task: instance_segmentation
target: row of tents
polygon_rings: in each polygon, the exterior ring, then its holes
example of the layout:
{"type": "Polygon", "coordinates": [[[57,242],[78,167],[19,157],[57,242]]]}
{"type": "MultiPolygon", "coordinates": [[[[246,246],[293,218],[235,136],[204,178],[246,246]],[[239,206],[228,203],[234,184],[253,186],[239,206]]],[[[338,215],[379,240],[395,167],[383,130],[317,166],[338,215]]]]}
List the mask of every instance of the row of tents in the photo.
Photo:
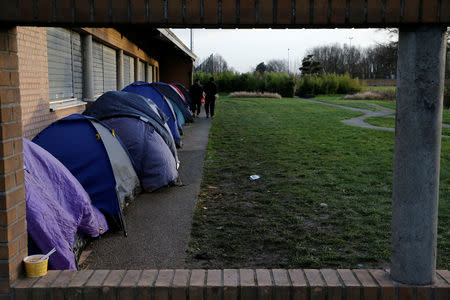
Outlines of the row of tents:
{"type": "Polygon", "coordinates": [[[122,90],[106,92],[87,108],[83,114],[74,114],[53,123],[43,130],[31,141],[24,139],[23,143],[29,244],[29,254],[46,253],[55,246],[57,252],[50,257],[49,264],[50,269],[77,269],[76,257],[88,239],[97,237],[110,230],[122,230],[126,236],[126,229],[123,213],[125,208],[141,190],[151,192],[164,186],[177,184],[179,162],[177,151],[182,145],[181,137],[185,123],[194,121],[189,109],[191,100],[188,92],[182,85],[159,83],[135,82],[122,90]]]}

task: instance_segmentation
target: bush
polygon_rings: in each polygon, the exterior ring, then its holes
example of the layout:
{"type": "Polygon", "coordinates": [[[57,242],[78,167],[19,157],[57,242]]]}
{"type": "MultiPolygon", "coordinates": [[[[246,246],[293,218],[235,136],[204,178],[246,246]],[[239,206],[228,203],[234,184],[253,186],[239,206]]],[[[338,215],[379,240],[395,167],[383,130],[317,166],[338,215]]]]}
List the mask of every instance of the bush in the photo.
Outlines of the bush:
{"type": "MultiPolygon", "coordinates": [[[[257,92],[263,92],[267,91],[273,93],[277,93],[284,97],[293,97],[294,95],[295,80],[294,76],[283,73],[267,72],[263,74],[256,74],[248,73],[238,74],[230,72],[225,72],[223,73],[214,75],[215,80],[219,92],[232,92],[236,91],[257,92]]],[[[201,84],[203,85],[207,83],[212,75],[211,73],[196,72],[194,75],[194,80],[200,79],[201,84]]]]}
{"type": "Polygon", "coordinates": [[[361,85],[358,78],[352,79],[349,74],[342,75],[330,74],[323,74],[321,75],[306,75],[301,78],[297,84],[296,95],[302,97],[312,97],[319,94],[350,94],[363,91],[365,87],[361,85]]]}

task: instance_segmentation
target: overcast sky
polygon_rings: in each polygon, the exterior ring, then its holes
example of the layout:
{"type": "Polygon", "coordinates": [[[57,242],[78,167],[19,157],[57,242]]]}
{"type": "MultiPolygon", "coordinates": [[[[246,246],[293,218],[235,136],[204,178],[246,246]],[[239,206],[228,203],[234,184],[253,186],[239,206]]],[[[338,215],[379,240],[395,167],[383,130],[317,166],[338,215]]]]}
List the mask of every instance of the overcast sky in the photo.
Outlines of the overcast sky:
{"type": "MultiPolygon", "coordinates": [[[[259,62],[266,62],[271,59],[288,59],[288,51],[291,72],[297,68],[306,52],[309,49],[316,46],[339,43],[340,44],[346,44],[357,45],[361,47],[367,47],[379,43],[387,42],[390,38],[386,32],[375,29],[336,29],[332,30],[328,29],[193,29],[193,51],[198,57],[200,61],[207,57],[212,53],[221,55],[231,67],[240,72],[247,72],[252,70],[259,62]]],[[[171,29],[189,48],[190,46],[190,29],[171,29]]]]}

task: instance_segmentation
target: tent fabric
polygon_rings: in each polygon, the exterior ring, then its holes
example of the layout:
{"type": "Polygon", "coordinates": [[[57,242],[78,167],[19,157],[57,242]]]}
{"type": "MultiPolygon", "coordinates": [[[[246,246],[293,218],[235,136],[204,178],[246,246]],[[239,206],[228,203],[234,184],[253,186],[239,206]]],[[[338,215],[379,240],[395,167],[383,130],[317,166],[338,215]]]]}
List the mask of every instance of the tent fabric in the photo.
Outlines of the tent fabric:
{"type": "MultiPolygon", "coordinates": [[[[97,237],[108,230],[108,225],[103,214],[92,205],[89,196],[82,186],[64,165],[44,149],[28,140],[23,139],[23,153],[25,169],[26,204],[26,213],[28,233],[40,253],[46,253],[55,247],[57,251],[49,258],[49,269],[66,269],[77,270],[75,258],[73,251],[75,238],[78,233],[92,237],[97,237]]],[[[30,250],[29,254],[39,254],[30,250]]]]}
{"type": "Polygon", "coordinates": [[[154,82],[150,85],[154,87],[165,96],[175,103],[183,114],[184,118],[185,118],[186,122],[193,122],[194,120],[189,110],[189,104],[185,101],[182,98],[176,90],[171,86],[167,84],[160,82],[154,82]]]}
{"type": "Polygon", "coordinates": [[[134,93],[138,94],[153,101],[164,113],[169,118],[167,122],[168,125],[173,138],[178,147],[181,145],[181,139],[179,130],[182,126],[179,126],[178,120],[171,102],[163,95],[159,91],[153,87],[147,82],[138,81],[131,84],[124,88],[122,91],[134,93]]]}
{"type": "Polygon", "coordinates": [[[177,87],[180,92],[184,95],[185,99],[189,105],[190,106],[192,102],[192,100],[189,91],[182,85],[178,83],[172,83],[173,86],[177,87]]]}
{"type": "Polygon", "coordinates": [[[151,126],[139,119],[127,117],[120,117],[118,118],[112,118],[104,120],[107,125],[115,130],[116,134],[120,137],[134,162],[135,167],[142,186],[145,191],[151,192],[169,184],[175,183],[178,177],[177,167],[177,163],[170,151],[170,150],[161,137],[151,126]]]}
{"type": "Polygon", "coordinates": [[[112,135],[111,131],[98,133],[97,128],[100,123],[96,119],[78,114],[74,114],[51,124],[36,136],[33,141],[48,151],[66,166],[82,185],[89,195],[94,206],[106,216],[111,228],[125,230],[122,215],[122,210],[125,204],[125,200],[133,198],[133,194],[139,189],[139,182],[129,157],[118,138],[106,140],[105,135],[112,135]],[[108,155],[108,151],[124,152],[120,156],[123,160],[119,162],[115,161],[113,163],[108,155]],[[128,182],[114,176],[116,172],[121,173],[124,178],[129,177],[128,182]],[[108,150],[104,147],[115,147],[108,150]],[[112,168],[118,168],[115,172],[112,168]],[[131,183],[131,186],[123,186],[131,183]]]}
{"type": "Polygon", "coordinates": [[[124,116],[131,116],[143,119],[150,123],[161,136],[169,147],[175,157],[177,156],[175,144],[171,132],[164,126],[168,119],[166,115],[160,110],[156,113],[148,104],[148,99],[137,94],[123,91],[110,91],[105,93],[101,96],[85,110],[84,115],[90,116],[99,120],[103,120],[109,118],[124,116]]]}
{"type": "Polygon", "coordinates": [[[177,105],[170,100],[173,105],[174,109],[174,110],[178,120],[180,127],[185,125],[186,122],[184,116],[182,112],[177,105]]]}

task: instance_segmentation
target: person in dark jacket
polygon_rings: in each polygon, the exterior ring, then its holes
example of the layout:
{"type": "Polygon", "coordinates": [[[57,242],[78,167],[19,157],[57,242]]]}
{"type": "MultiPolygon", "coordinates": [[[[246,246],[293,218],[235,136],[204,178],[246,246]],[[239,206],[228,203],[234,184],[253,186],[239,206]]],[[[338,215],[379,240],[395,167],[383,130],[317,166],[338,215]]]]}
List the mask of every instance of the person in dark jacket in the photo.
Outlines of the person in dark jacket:
{"type": "Polygon", "coordinates": [[[211,77],[209,82],[205,84],[204,89],[206,95],[205,98],[205,108],[207,119],[211,114],[211,119],[214,115],[215,101],[215,96],[217,93],[217,87],[214,81],[214,77],[211,77]]]}
{"type": "Polygon", "coordinates": [[[200,113],[201,109],[201,100],[203,97],[203,87],[200,83],[200,81],[198,78],[192,86],[191,85],[190,93],[192,101],[191,100],[191,105],[190,109],[194,116],[194,117],[198,117],[200,113]]]}

